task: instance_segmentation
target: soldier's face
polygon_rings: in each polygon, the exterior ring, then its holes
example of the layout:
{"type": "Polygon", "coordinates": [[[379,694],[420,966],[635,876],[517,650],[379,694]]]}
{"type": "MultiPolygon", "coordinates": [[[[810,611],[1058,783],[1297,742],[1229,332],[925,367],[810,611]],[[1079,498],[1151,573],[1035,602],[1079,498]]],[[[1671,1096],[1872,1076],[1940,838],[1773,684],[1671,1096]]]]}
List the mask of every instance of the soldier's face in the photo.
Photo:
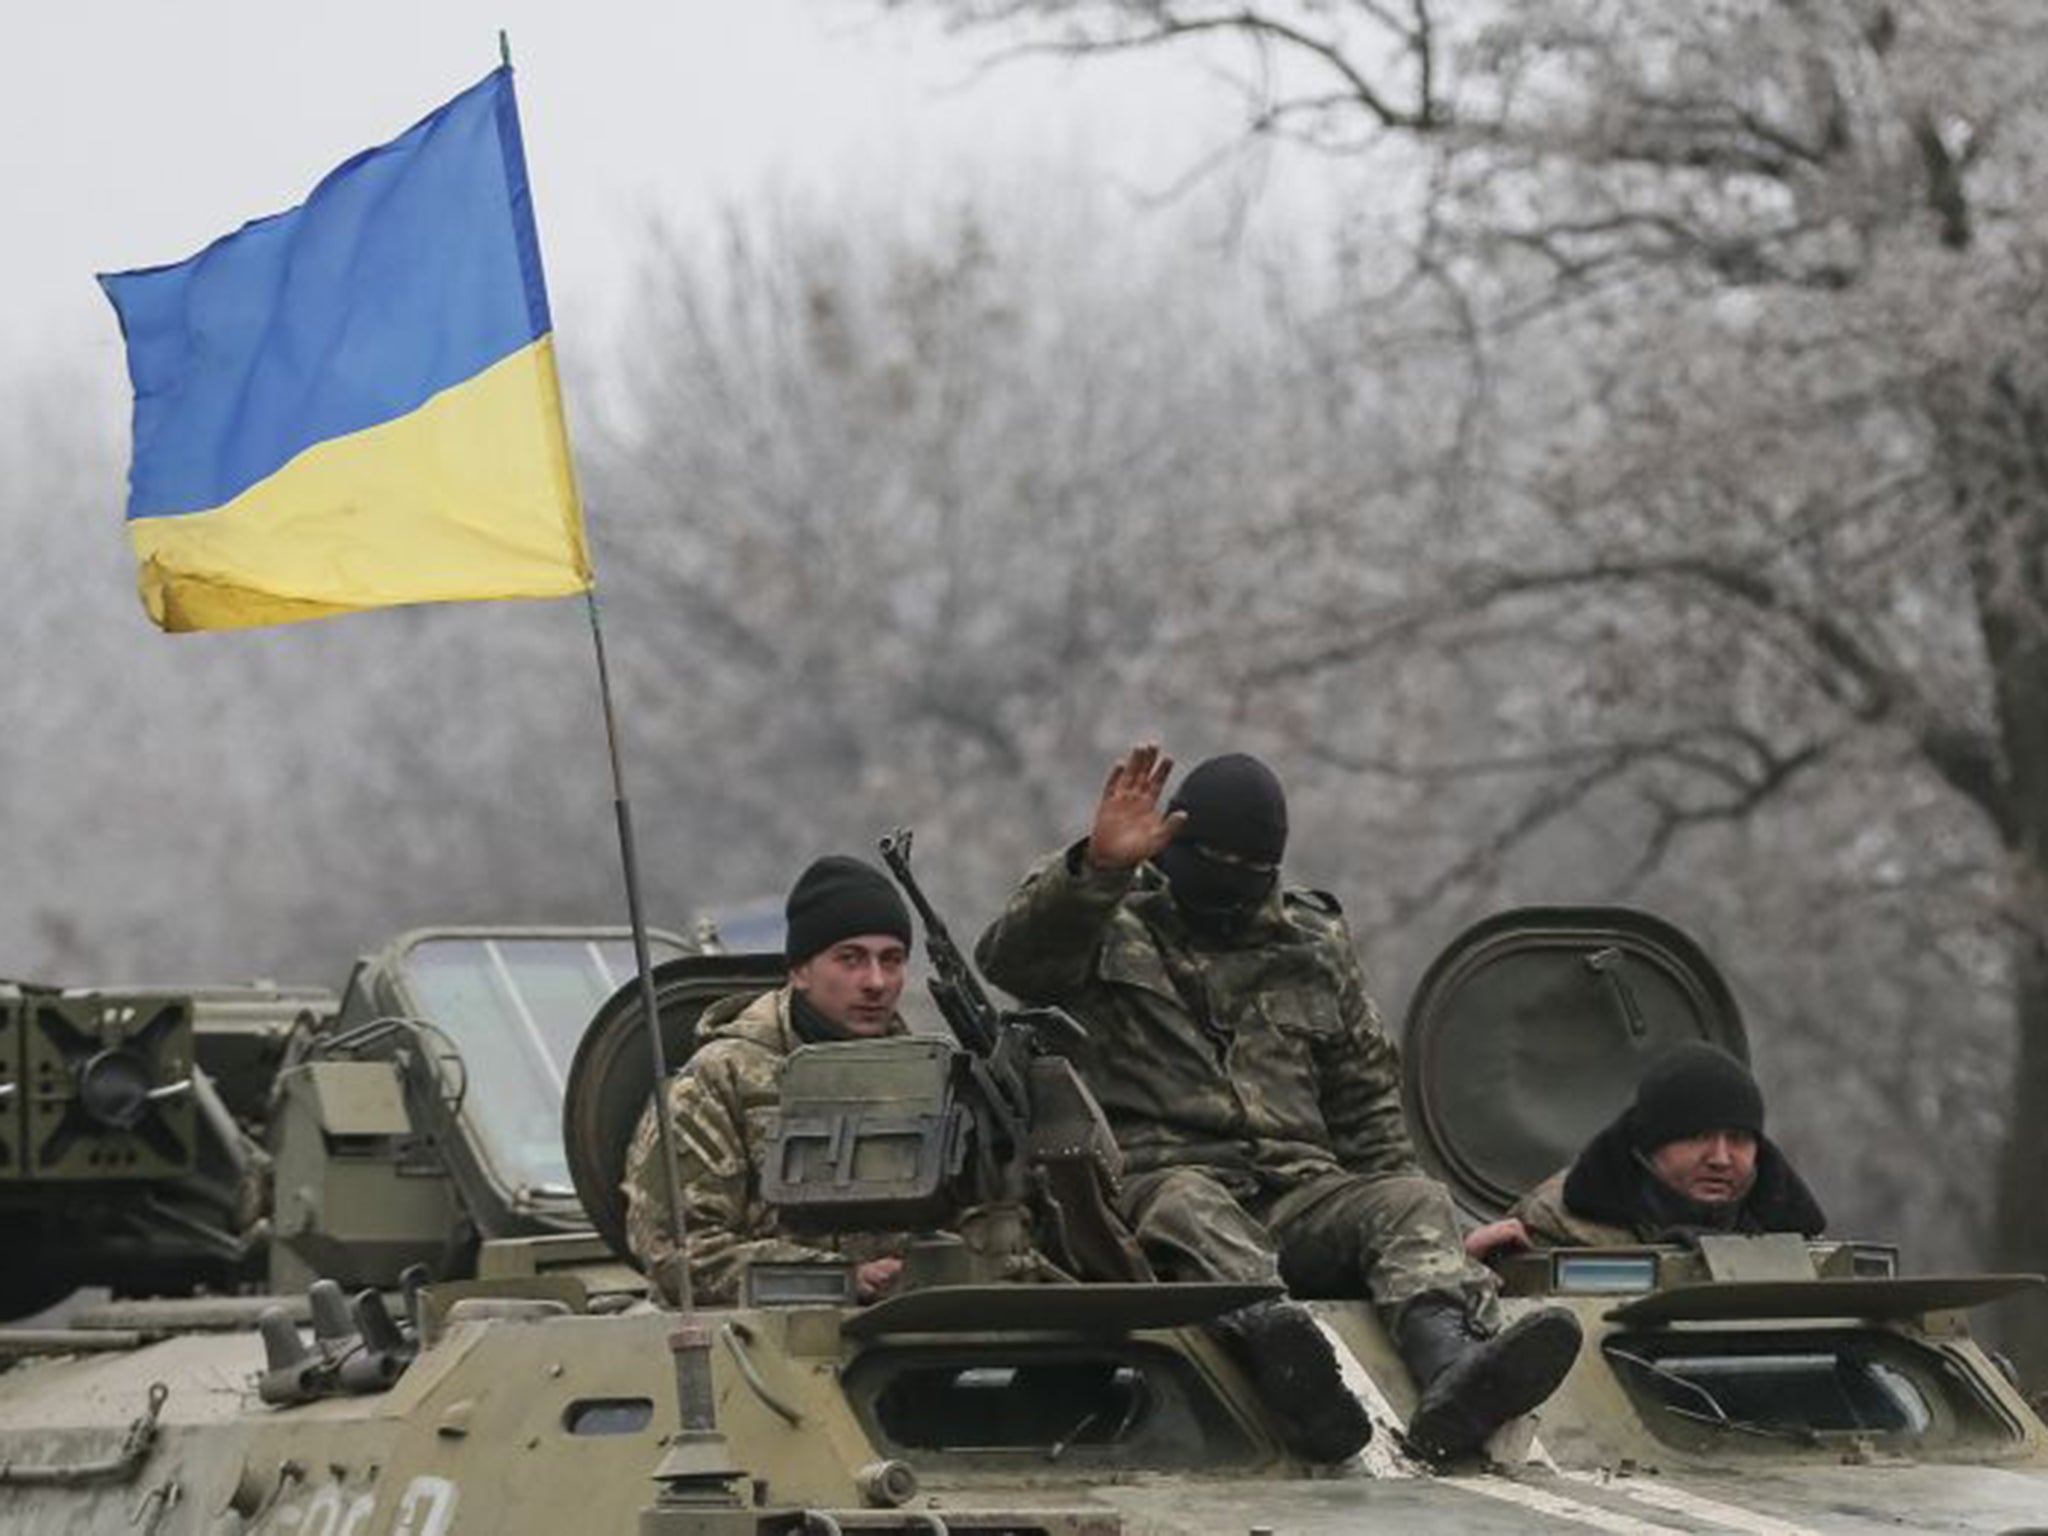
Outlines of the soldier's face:
{"type": "Polygon", "coordinates": [[[841,940],[791,969],[791,984],[831,1023],[851,1036],[876,1036],[885,1033],[894,1014],[906,978],[907,946],[891,935],[870,935],[841,940]]]}
{"type": "Polygon", "coordinates": [[[1666,1143],[1649,1154],[1650,1165],[1660,1181],[1676,1192],[1701,1204],[1716,1205],[1735,1203],[1747,1195],[1755,1179],[1757,1145],[1755,1136],[1745,1131],[1716,1130],[1666,1143]]]}

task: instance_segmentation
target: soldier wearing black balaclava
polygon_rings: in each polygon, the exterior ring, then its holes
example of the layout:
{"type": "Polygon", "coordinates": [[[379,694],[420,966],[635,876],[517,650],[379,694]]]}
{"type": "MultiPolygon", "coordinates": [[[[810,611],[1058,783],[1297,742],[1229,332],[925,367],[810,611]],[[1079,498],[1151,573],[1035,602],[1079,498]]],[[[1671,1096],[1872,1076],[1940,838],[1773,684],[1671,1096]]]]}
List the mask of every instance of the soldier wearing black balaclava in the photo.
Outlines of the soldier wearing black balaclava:
{"type": "Polygon", "coordinates": [[[1177,835],[1153,859],[1167,881],[1176,907],[1191,929],[1201,938],[1226,942],[1255,916],[1274,892],[1288,831],[1284,792],[1269,767],[1250,755],[1236,754],[1209,759],[1188,774],[1169,804],[1169,813],[1184,817],[1177,835]]]}
{"type": "MultiPolygon", "coordinates": [[[[1496,1428],[1547,1398],[1576,1358],[1580,1328],[1564,1309],[1544,1308],[1501,1330],[1494,1276],[1465,1255],[1448,1192],[1420,1172],[1401,1113],[1398,1054],[1382,1027],[1337,901],[1321,893],[1282,888],[1278,870],[1289,835],[1284,792],[1269,767],[1241,753],[1200,763],[1160,810],[1172,763],[1151,747],[1137,747],[1110,772],[1088,837],[1036,865],[976,950],[983,972],[1025,1002],[1068,1007],[1091,1031],[1080,1064],[1125,1154],[1124,1214],[1155,1269],[1169,1279],[1282,1283],[1305,1294],[1369,1296],[1415,1378],[1420,1400],[1407,1428],[1410,1448],[1439,1461],[1475,1453],[1496,1428]]],[[[1229,1313],[1215,1324],[1304,1458],[1328,1462],[1353,1454],[1371,1435],[1371,1422],[1343,1379],[1329,1342],[1301,1303],[1286,1297],[1229,1313]]]]}

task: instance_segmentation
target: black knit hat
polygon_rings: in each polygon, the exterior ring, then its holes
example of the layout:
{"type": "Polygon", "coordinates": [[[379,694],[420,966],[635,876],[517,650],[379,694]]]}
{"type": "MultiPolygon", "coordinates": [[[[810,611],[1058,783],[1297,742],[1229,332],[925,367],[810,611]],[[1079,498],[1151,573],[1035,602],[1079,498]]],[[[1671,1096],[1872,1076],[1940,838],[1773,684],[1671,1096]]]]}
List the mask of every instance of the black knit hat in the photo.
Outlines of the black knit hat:
{"type": "Polygon", "coordinates": [[[1186,811],[1188,820],[1179,838],[1270,864],[1278,864],[1285,850],[1288,828],[1284,793],[1276,775],[1259,760],[1243,753],[1210,758],[1193,768],[1169,802],[1169,810],[1186,811]]]}
{"type": "Polygon", "coordinates": [[[1688,1041],[1665,1052],[1652,1062],[1640,1079],[1629,1116],[1631,1141],[1646,1153],[1671,1142],[1717,1130],[1742,1131],[1761,1137],[1764,1125],[1764,1101],[1755,1079],[1738,1060],[1721,1048],[1702,1041],[1688,1041]]]}
{"type": "Polygon", "coordinates": [[[914,939],[909,909],[890,878],[864,861],[841,855],[829,855],[814,861],[799,877],[790,890],[785,907],[786,921],[785,958],[794,966],[841,940],[875,933],[897,937],[908,947],[914,939]]]}

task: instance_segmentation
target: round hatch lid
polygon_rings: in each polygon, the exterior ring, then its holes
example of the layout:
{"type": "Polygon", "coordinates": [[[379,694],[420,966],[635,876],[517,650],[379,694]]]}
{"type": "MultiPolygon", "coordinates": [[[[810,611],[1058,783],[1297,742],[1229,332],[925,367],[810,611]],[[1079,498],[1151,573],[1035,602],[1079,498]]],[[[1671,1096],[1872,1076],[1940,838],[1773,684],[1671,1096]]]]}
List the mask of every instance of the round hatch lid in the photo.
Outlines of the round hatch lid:
{"type": "MultiPolygon", "coordinates": [[[[637,977],[620,987],[597,1011],[579,1044],[564,1088],[563,1135],[571,1179],[591,1223],[617,1256],[635,1264],[625,1242],[625,1199],[621,1186],[630,1141],[653,1092],[654,1072],[637,977]]],[[[682,956],[654,967],[652,978],[667,1069],[674,1074],[695,1050],[697,1019],[710,1003],[728,995],[772,990],[785,980],[788,966],[780,954],[682,956]]]]}
{"type": "Polygon", "coordinates": [[[1409,1004],[1404,1045],[1404,1098],[1419,1157],[1466,1209],[1485,1218],[1496,1217],[1532,1186],[1568,1165],[1588,1139],[1630,1103],[1642,1069],[1663,1050],[1687,1040],[1709,1040],[1747,1061],[1746,1035],[1737,1005],[1720,973],[1693,940],[1664,920],[1627,908],[1521,908],[1490,917],[1464,932],[1435,960],[1409,1004]]]}

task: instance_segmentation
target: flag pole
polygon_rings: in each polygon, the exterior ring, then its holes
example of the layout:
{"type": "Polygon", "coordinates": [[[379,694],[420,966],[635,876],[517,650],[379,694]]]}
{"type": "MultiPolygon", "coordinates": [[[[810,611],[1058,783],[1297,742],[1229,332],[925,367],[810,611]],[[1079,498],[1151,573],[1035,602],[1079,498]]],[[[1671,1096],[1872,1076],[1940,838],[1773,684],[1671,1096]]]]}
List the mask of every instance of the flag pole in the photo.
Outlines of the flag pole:
{"type": "MultiPolygon", "coordinates": [[[[717,1424],[716,1398],[710,1357],[711,1333],[696,1316],[686,1241],[680,1174],[668,1099],[667,1070],[641,894],[629,802],[626,790],[594,569],[586,551],[588,582],[584,589],[596,663],[640,999],[654,1077],[653,1102],[674,1255],[677,1302],[681,1316],[668,1341],[676,1375],[679,1430],[654,1475],[663,1488],[656,1505],[738,1505],[733,1485],[739,1476],[717,1424]]],[[[564,468],[573,492],[575,467],[568,449],[564,418],[561,442],[564,468]]],[[[502,66],[511,70],[509,38],[502,28],[499,37],[502,66]]],[[[649,1279],[658,1292],[660,1278],[650,1269],[649,1279]]]]}
{"type": "Polygon", "coordinates": [[[614,792],[614,802],[642,1012],[647,1024],[653,1073],[657,1124],[669,1219],[670,1237],[674,1245],[678,1309],[688,1315],[693,1309],[693,1293],[686,1250],[680,1175],[667,1097],[667,1066],[652,975],[629,802],[626,790],[594,574],[585,596],[595,654],[601,704],[614,792]]]}
{"type": "MultiPolygon", "coordinates": [[[[641,1008],[646,1024],[654,1083],[654,1099],[670,1237],[675,1253],[677,1301],[682,1314],[693,1313],[694,1299],[687,1256],[680,1173],[667,1098],[668,1071],[661,1030],[639,879],[629,799],[626,790],[593,562],[585,597],[595,655],[599,692],[613,788],[614,804],[641,1008]]],[[[513,66],[508,31],[501,28],[498,34],[501,65],[508,70],[513,66]]],[[[574,464],[567,451],[566,432],[562,444],[566,471],[573,482],[574,464]]],[[[659,1278],[650,1272],[649,1280],[659,1287],[659,1278]]]]}
{"type": "MultiPolygon", "coordinates": [[[[655,1076],[654,1101],[675,1259],[679,1320],[667,1339],[675,1370],[679,1428],[654,1476],[663,1488],[654,1509],[670,1506],[738,1505],[734,1484],[739,1476],[717,1422],[716,1398],[710,1356],[712,1334],[695,1313],[680,1194],[680,1178],[666,1085],[667,1075],[640,895],[629,801],[626,794],[594,575],[585,593],[596,658],[641,1001],[655,1076]]],[[[650,1273],[650,1281],[658,1288],[658,1277],[650,1273]]]]}

